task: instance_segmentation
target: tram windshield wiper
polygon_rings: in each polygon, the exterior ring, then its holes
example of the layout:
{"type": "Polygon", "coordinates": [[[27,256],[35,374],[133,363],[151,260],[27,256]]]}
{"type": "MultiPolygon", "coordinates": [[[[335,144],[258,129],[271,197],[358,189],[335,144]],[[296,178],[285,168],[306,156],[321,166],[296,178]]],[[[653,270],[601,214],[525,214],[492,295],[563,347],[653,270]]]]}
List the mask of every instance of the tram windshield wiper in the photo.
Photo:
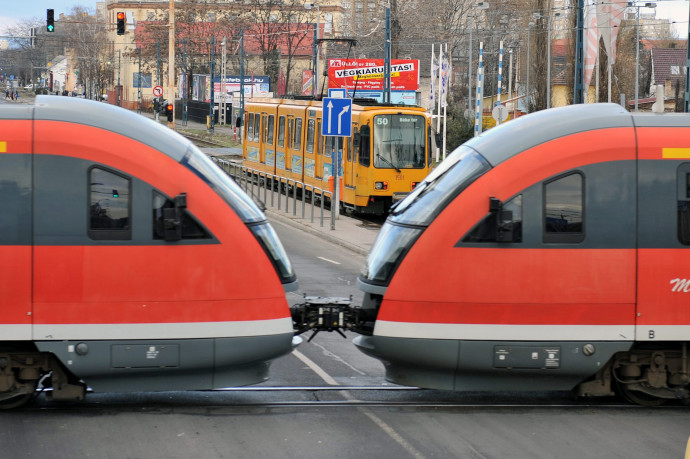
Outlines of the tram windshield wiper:
{"type": "Polygon", "coordinates": [[[397,167],[390,161],[384,158],[384,157],[377,153],[376,157],[380,160],[386,163],[396,170],[399,173],[401,173],[401,170],[397,167]]]}

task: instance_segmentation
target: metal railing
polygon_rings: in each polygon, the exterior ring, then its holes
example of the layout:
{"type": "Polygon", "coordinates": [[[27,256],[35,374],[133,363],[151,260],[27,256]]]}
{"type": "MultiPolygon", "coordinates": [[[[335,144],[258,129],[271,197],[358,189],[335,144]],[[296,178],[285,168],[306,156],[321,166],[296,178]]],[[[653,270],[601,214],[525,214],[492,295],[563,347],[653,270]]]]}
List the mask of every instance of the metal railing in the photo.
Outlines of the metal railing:
{"type": "Polygon", "coordinates": [[[315,196],[319,198],[320,204],[320,226],[324,227],[324,215],[326,211],[324,205],[326,196],[331,200],[331,230],[335,230],[335,214],[332,210],[332,204],[333,194],[330,190],[326,190],[297,180],[288,178],[251,168],[233,161],[212,157],[215,162],[251,197],[261,202],[265,207],[268,198],[268,194],[270,190],[270,207],[275,207],[275,195],[277,190],[277,209],[281,212],[283,207],[282,203],[283,189],[285,193],[285,213],[290,213],[290,199],[292,199],[292,215],[297,216],[298,189],[301,189],[301,219],[306,218],[306,195],[309,194],[310,214],[310,222],[314,223],[315,196]],[[259,198],[263,189],[263,201],[259,198]],[[290,187],[292,183],[292,198],[290,194],[290,187]]]}

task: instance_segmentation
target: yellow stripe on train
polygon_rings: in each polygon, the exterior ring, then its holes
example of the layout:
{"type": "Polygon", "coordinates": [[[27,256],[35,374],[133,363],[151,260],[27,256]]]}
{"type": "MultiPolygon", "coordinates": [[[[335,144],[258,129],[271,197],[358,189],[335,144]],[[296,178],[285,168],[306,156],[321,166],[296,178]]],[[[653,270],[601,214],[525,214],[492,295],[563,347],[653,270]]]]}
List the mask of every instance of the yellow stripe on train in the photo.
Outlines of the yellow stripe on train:
{"type": "Polygon", "coordinates": [[[690,148],[662,148],[662,158],[667,159],[690,159],[690,148]]]}
{"type": "Polygon", "coordinates": [[[0,153],[6,153],[7,151],[7,142],[5,141],[0,141],[0,153]]]}

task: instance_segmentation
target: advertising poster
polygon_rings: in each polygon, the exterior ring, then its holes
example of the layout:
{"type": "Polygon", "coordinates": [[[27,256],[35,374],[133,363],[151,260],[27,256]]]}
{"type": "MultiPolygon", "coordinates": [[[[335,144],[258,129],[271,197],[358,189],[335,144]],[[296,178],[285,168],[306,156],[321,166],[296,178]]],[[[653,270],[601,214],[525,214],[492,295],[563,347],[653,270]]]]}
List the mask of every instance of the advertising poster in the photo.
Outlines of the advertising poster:
{"type": "MultiPolygon", "coordinates": [[[[384,64],[384,59],[329,59],[328,78],[328,88],[344,88],[350,91],[356,90],[383,90],[384,64]]],[[[419,60],[392,59],[391,64],[391,90],[415,91],[419,90],[419,60]]]]}

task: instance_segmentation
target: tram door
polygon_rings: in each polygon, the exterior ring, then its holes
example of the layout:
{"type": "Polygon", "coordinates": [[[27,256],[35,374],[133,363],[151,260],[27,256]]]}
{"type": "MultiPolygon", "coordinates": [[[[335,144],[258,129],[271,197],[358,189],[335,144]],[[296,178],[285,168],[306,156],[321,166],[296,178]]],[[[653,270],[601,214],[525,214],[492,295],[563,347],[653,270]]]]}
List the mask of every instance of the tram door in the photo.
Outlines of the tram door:
{"type": "Polygon", "coordinates": [[[357,129],[357,124],[353,123],[352,129],[353,135],[346,139],[346,145],[345,147],[346,151],[344,154],[344,170],[343,176],[344,186],[347,188],[354,188],[356,184],[355,183],[355,167],[356,161],[353,155],[353,146],[354,134],[357,129]]]}

